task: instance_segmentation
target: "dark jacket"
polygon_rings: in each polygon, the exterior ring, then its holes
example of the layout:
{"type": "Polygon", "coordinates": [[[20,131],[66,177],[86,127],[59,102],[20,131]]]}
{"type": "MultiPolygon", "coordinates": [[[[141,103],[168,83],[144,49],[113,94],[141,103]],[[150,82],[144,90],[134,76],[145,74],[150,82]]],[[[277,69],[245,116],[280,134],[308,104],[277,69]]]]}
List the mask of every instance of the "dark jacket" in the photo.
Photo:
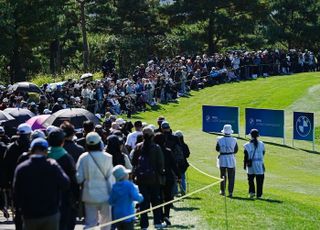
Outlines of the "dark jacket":
{"type": "MultiPolygon", "coordinates": [[[[139,143],[134,150],[133,155],[132,164],[134,168],[138,166],[139,162],[139,157],[143,154],[148,154],[150,161],[150,163],[154,169],[157,175],[156,174],[156,179],[154,180],[153,185],[159,185],[164,184],[165,169],[164,160],[164,156],[160,146],[154,143],[155,142],[148,143],[146,146],[144,141],[143,143],[139,143]]],[[[138,184],[142,184],[145,182],[137,181],[138,184]]]]}
{"type": "Polygon", "coordinates": [[[15,172],[13,185],[14,193],[14,201],[16,206],[25,218],[40,218],[56,214],[59,209],[60,197],[60,193],[69,188],[70,181],[67,175],[63,171],[54,159],[48,159],[44,156],[31,156],[29,159],[19,165],[15,172]]]}
{"type": "Polygon", "coordinates": [[[163,147],[161,148],[164,156],[165,166],[165,171],[166,183],[171,183],[176,180],[176,176],[179,178],[181,178],[180,171],[179,171],[174,159],[172,151],[168,148],[163,147]]]}
{"type": "Polygon", "coordinates": [[[3,162],[3,167],[4,173],[5,185],[7,188],[11,188],[12,183],[15,169],[16,169],[18,159],[23,153],[28,151],[29,150],[30,142],[27,136],[23,135],[21,135],[16,141],[9,145],[4,157],[3,162]]]}
{"type": "Polygon", "coordinates": [[[76,143],[85,149],[86,147],[86,141],[85,137],[81,137],[83,138],[79,138],[76,142],[76,143]]]}
{"type": "Polygon", "coordinates": [[[63,147],[72,157],[73,158],[75,163],[77,163],[78,160],[81,154],[85,152],[85,149],[80,145],[75,143],[74,141],[66,140],[63,147]]]}
{"type": "MultiPolygon", "coordinates": [[[[5,184],[4,171],[2,170],[4,166],[3,161],[4,155],[7,149],[6,145],[2,142],[0,142],[0,188],[3,188],[5,184]]],[[[1,209],[1,205],[0,207],[1,209]]]]}

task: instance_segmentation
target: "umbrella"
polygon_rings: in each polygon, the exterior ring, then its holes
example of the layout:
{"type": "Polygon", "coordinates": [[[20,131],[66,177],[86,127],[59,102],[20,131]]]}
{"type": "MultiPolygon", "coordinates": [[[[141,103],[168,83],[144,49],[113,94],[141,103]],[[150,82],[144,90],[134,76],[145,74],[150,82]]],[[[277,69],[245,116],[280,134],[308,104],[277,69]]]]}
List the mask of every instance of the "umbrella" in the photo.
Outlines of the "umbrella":
{"type": "Polygon", "coordinates": [[[32,129],[32,130],[41,129],[45,129],[45,126],[44,128],[43,124],[48,117],[49,117],[51,116],[47,114],[45,115],[41,115],[35,116],[26,121],[26,123],[30,125],[32,129]]]}
{"type": "MultiPolygon", "coordinates": [[[[15,108],[8,108],[3,111],[5,112],[11,115],[11,116],[15,118],[14,123],[19,125],[20,124],[25,122],[32,117],[36,116],[35,115],[35,114],[31,112],[31,111],[27,109],[15,108]]],[[[7,124],[9,123],[7,122],[6,122],[7,124]]],[[[11,125],[11,120],[10,123],[11,125]]]]}
{"type": "Polygon", "coordinates": [[[8,113],[0,110],[0,121],[1,121],[4,122],[2,121],[14,120],[15,118],[8,113]]]}
{"type": "Polygon", "coordinates": [[[11,92],[16,92],[14,91],[23,92],[32,92],[36,93],[43,94],[42,90],[35,84],[28,82],[18,82],[9,87],[8,91],[11,92]]]}
{"type": "Polygon", "coordinates": [[[80,80],[92,80],[93,78],[93,74],[91,73],[87,73],[83,74],[80,78],[80,80]]]}
{"type": "Polygon", "coordinates": [[[74,125],[76,129],[82,128],[83,126],[83,122],[88,120],[92,121],[95,125],[99,124],[99,121],[97,117],[92,113],[87,110],[80,108],[70,108],[68,109],[63,109],[56,112],[51,115],[43,124],[46,128],[50,125],[59,126],[64,122],[62,121],[69,121],[74,125]]]}

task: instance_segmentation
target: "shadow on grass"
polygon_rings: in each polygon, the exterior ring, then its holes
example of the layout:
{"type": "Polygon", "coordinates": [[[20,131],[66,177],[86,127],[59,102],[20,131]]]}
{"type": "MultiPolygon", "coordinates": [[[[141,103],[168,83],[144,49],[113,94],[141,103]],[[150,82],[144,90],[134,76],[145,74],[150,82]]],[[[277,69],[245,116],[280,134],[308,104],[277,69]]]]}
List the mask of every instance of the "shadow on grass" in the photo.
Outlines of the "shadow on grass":
{"type": "Polygon", "coordinates": [[[239,200],[250,201],[254,201],[254,199],[244,197],[240,197],[234,196],[231,198],[229,199],[239,200]]]}
{"type": "Polygon", "coordinates": [[[311,150],[304,149],[302,148],[298,148],[301,150],[309,153],[314,154],[320,155],[320,152],[315,151],[311,150]]]}
{"type": "Polygon", "coordinates": [[[202,198],[198,197],[187,197],[184,199],[189,200],[202,200],[202,198]]]}
{"type": "Polygon", "coordinates": [[[170,228],[179,229],[195,229],[195,225],[173,225],[169,226],[170,228]]]}
{"type": "Polygon", "coordinates": [[[252,201],[262,201],[272,203],[283,203],[283,201],[271,199],[265,198],[256,199],[244,197],[235,197],[235,196],[230,199],[233,199],[237,200],[252,201]]]}
{"type": "Polygon", "coordinates": [[[178,211],[190,211],[199,210],[199,208],[195,207],[173,207],[173,210],[178,211]]]}

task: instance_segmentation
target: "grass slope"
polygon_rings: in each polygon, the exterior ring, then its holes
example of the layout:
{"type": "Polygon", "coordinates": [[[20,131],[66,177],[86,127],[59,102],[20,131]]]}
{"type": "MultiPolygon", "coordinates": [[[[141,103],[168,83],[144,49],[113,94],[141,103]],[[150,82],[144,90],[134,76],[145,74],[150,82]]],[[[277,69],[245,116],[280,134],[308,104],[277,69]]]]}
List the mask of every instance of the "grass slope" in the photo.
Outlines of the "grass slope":
{"type": "MultiPolygon", "coordinates": [[[[266,169],[264,195],[265,200],[247,200],[247,184],[245,172],[242,168],[242,160],[243,156],[241,147],[246,141],[239,140],[240,151],[237,155],[237,167],[234,199],[227,199],[229,229],[320,229],[320,172],[319,168],[320,162],[320,155],[306,152],[298,149],[271,144],[266,144],[266,169]]],[[[214,149],[216,136],[201,132],[202,118],[201,105],[222,105],[239,106],[241,113],[241,125],[243,126],[244,107],[282,109],[286,109],[287,131],[287,144],[292,134],[292,120],[290,111],[296,110],[305,111],[316,111],[320,109],[317,95],[320,95],[320,87],[316,85],[320,83],[320,73],[307,73],[296,75],[276,77],[232,84],[228,84],[216,86],[192,93],[191,98],[181,98],[179,103],[162,106],[157,110],[136,115],[134,119],[142,119],[147,122],[155,124],[157,116],[164,115],[170,123],[174,130],[180,129],[184,131],[186,141],[191,149],[190,161],[203,170],[213,175],[219,175],[218,170],[215,166],[215,159],[217,155],[214,149]]],[[[210,190],[200,193],[195,197],[185,201],[189,207],[198,207],[192,212],[185,215],[199,214],[207,223],[203,226],[209,226],[208,229],[226,229],[224,206],[224,198],[218,195],[218,186],[210,190]]],[[[211,183],[212,179],[207,178],[190,168],[188,174],[191,191],[211,183]]],[[[310,149],[310,143],[300,142],[298,147],[310,149]]],[[[281,143],[279,139],[262,138],[260,139],[281,143]]],[[[196,225],[195,230],[204,228],[196,225]]]]}

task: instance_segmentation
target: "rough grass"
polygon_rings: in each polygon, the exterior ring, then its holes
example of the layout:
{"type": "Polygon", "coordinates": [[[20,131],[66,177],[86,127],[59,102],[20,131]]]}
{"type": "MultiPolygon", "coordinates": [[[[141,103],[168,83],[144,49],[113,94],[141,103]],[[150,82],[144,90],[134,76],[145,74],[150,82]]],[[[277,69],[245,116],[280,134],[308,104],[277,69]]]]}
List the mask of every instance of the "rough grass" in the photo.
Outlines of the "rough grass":
{"type": "MultiPolygon", "coordinates": [[[[241,147],[246,141],[239,140],[240,151],[237,155],[237,167],[234,199],[227,199],[228,225],[229,229],[320,229],[320,172],[319,168],[320,162],[320,155],[308,152],[300,149],[311,149],[311,144],[306,142],[298,142],[294,145],[300,148],[290,148],[292,133],[292,111],[316,112],[320,109],[318,105],[320,92],[318,86],[320,78],[319,73],[306,73],[288,76],[284,76],[216,86],[192,93],[191,98],[181,98],[179,103],[160,106],[157,110],[139,114],[134,117],[155,124],[157,116],[164,115],[170,123],[174,130],[180,129],[184,132],[186,141],[191,149],[190,161],[199,168],[213,175],[218,175],[218,170],[215,166],[215,159],[217,155],[214,149],[216,136],[202,132],[201,109],[202,105],[227,105],[240,107],[242,132],[241,136],[244,136],[243,129],[244,110],[246,107],[280,109],[286,109],[287,135],[286,143],[290,146],[281,146],[282,140],[262,137],[262,141],[269,141],[274,143],[266,144],[266,169],[264,195],[265,200],[247,200],[247,184],[245,172],[242,168],[243,151],[241,147]]],[[[200,193],[192,199],[184,200],[189,208],[195,208],[192,212],[186,213],[185,221],[187,226],[189,225],[188,216],[198,215],[206,223],[201,226],[194,226],[195,229],[226,229],[224,198],[218,195],[219,190],[218,186],[210,190],[200,193]]],[[[188,175],[191,191],[211,183],[213,180],[202,175],[190,168],[188,175]]],[[[320,119],[317,113],[316,118],[320,119]]],[[[316,149],[320,150],[317,144],[316,149]]]]}

